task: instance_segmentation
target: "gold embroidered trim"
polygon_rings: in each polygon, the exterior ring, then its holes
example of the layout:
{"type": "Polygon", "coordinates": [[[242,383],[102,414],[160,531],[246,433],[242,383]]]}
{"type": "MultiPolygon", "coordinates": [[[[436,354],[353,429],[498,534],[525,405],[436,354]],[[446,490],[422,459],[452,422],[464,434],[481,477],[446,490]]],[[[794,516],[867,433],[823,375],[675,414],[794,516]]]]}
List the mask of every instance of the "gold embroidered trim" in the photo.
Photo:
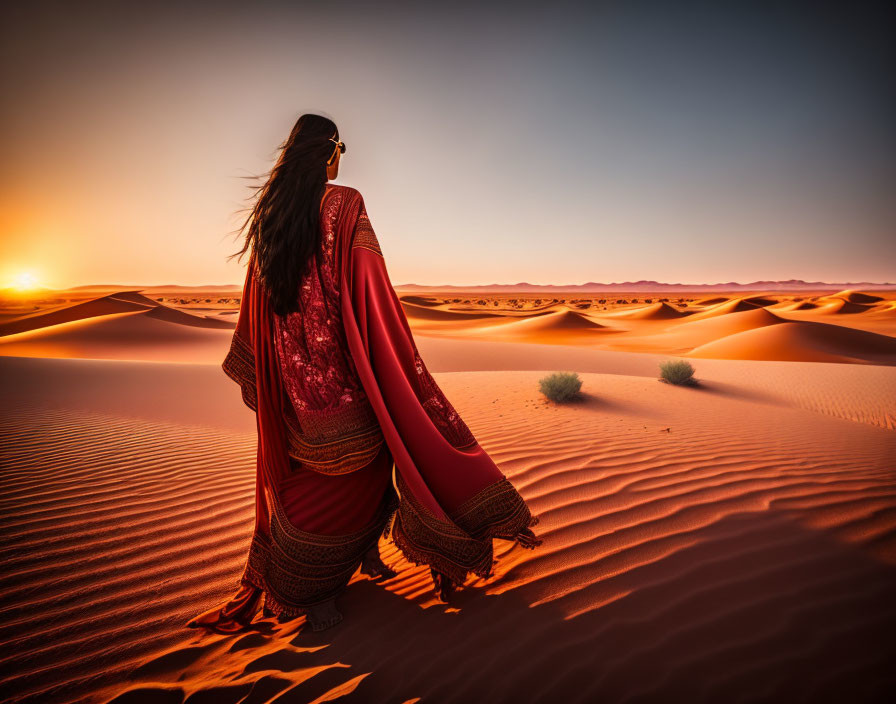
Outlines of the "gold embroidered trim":
{"type": "MultiPolygon", "coordinates": [[[[285,421],[289,456],[313,470],[326,474],[345,474],[365,467],[376,457],[385,441],[381,428],[373,410],[369,403],[331,412],[332,416],[325,425],[319,419],[317,427],[312,419],[308,427],[319,428],[317,437],[313,437],[302,428],[289,399],[284,398],[285,421]],[[323,442],[314,442],[326,433],[328,439],[323,442]]],[[[230,349],[222,364],[223,371],[240,386],[244,403],[253,410],[257,412],[257,392],[254,353],[248,342],[235,332],[233,336],[230,349]]]]}
{"type": "Polygon", "coordinates": [[[222,367],[226,375],[240,385],[244,403],[254,411],[257,411],[257,393],[254,350],[235,330],[229,351],[222,363],[222,367]]]}
{"type": "Polygon", "coordinates": [[[351,248],[360,247],[370,250],[383,257],[377,237],[373,229],[366,211],[362,211],[358,219],[351,248]]]}
{"type": "Polygon", "coordinates": [[[391,527],[392,539],[408,560],[416,564],[426,564],[450,577],[456,584],[462,584],[470,572],[484,578],[490,576],[493,565],[493,538],[515,540],[518,534],[538,522],[531,515],[524,501],[506,478],[482,490],[462,505],[447,522],[438,518],[415,499],[400,474],[396,474],[400,501],[391,527]]]}
{"type": "Polygon", "coordinates": [[[396,508],[397,503],[394,490],[390,488],[385,495],[378,515],[369,525],[356,533],[338,536],[315,534],[300,530],[290,523],[280,503],[275,499],[269,503],[273,504],[270,540],[263,533],[256,533],[253,537],[241,583],[251,585],[265,592],[265,607],[277,615],[297,616],[313,605],[332,599],[344,590],[368,549],[377,543],[396,508]]]}
{"type": "Polygon", "coordinates": [[[385,440],[381,427],[370,404],[346,406],[336,409],[307,413],[298,418],[292,405],[287,399],[284,405],[284,417],[290,457],[301,462],[316,471],[327,474],[342,474],[355,471],[367,465],[379,452],[385,440]],[[316,428],[315,422],[306,423],[307,416],[314,418],[315,414],[327,418],[326,424],[321,423],[327,430],[326,434],[319,432],[313,435],[306,431],[308,427],[316,428]],[[322,437],[326,439],[318,441],[322,437]]]}
{"type": "Polygon", "coordinates": [[[312,408],[307,406],[298,412],[292,402],[288,402],[288,414],[305,442],[314,445],[323,445],[337,441],[345,436],[366,433],[379,426],[375,413],[367,398],[363,397],[327,408],[312,408]]]}
{"type": "Polygon", "coordinates": [[[508,479],[504,478],[483,489],[458,507],[451,515],[451,519],[466,532],[475,537],[486,537],[514,540],[521,529],[537,524],[538,519],[531,516],[530,510],[522,497],[508,479]]]}

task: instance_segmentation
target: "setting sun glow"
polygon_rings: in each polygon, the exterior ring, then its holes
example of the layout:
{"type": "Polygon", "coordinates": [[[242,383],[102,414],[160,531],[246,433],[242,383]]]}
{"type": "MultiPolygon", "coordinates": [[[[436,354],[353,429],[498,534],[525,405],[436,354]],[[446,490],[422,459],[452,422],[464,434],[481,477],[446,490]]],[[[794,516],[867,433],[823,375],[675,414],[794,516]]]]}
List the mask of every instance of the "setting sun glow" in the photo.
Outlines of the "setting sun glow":
{"type": "Polygon", "coordinates": [[[15,276],[13,283],[13,287],[20,290],[30,290],[36,288],[38,284],[36,276],[31,272],[21,272],[15,276]]]}

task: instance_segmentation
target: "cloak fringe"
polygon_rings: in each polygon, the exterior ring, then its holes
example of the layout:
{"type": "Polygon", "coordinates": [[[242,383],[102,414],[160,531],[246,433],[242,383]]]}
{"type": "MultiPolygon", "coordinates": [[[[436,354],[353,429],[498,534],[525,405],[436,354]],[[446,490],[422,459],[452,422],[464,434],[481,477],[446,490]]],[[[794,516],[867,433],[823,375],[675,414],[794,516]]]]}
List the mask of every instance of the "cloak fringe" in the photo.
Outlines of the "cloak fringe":
{"type": "MultiPolygon", "coordinates": [[[[417,565],[426,565],[449,577],[457,586],[462,586],[470,573],[486,579],[493,574],[494,559],[493,538],[512,541],[530,550],[542,542],[530,529],[539,522],[538,517],[532,516],[525,502],[508,480],[504,478],[480,491],[453,514],[450,522],[439,519],[419,504],[397,474],[399,503],[391,524],[391,539],[408,561],[417,565]],[[459,525],[469,526],[468,530],[462,529],[459,525]]],[[[390,537],[388,523],[383,537],[390,537]]]]}

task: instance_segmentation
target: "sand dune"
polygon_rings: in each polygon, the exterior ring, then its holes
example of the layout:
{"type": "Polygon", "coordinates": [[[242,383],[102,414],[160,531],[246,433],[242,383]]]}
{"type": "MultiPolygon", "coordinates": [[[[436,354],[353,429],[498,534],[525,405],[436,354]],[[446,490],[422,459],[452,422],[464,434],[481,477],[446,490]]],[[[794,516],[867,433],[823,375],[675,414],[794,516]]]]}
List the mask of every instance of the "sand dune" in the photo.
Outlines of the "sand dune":
{"type": "Polygon", "coordinates": [[[403,300],[402,307],[409,320],[432,321],[441,321],[461,323],[478,320],[495,320],[499,315],[486,312],[466,312],[446,310],[439,308],[435,308],[425,305],[410,303],[403,300]]]}
{"type": "Polygon", "coordinates": [[[874,295],[851,289],[847,289],[839,292],[833,295],[844,299],[852,303],[858,303],[867,304],[879,302],[884,300],[882,297],[874,295]]]}
{"type": "Polygon", "coordinates": [[[697,320],[705,318],[752,310],[763,307],[742,297],[736,297],[693,313],[690,317],[691,320],[697,320]]]}
{"type": "MultiPolygon", "coordinates": [[[[513,323],[513,329],[544,332],[549,331],[565,331],[596,330],[606,327],[591,320],[584,315],[571,310],[561,310],[554,312],[532,317],[513,323]]],[[[506,326],[502,330],[509,330],[506,326]]]]}
{"type": "MultiPolygon", "coordinates": [[[[661,332],[649,331],[641,335],[634,331],[614,338],[606,344],[612,349],[639,352],[661,352],[705,358],[849,363],[896,364],[896,337],[845,326],[803,319],[792,320],[775,313],[794,312],[778,309],[773,313],[769,308],[750,306],[744,311],[723,313],[707,310],[708,315],[698,314],[673,322],[661,332]]],[[[735,307],[733,301],[722,305],[735,307]]]]}
{"type": "Polygon", "coordinates": [[[680,311],[674,307],[665,302],[658,302],[646,306],[622,311],[610,314],[606,317],[613,317],[643,320],[660,320],[675,319],[686,317],[690,313],[680,311]]]}
{"type": "Polygon", "coordinates": [[[639,336],[634,333],[614,339],[611,344],[614,349],[626,349],[634,351],[672,351],[677,354],[685,353],[699,346],[743,331],[781,323],[783,319],[764,308],[752,306],[742,311],[706,317],[693,315],[673,323],[658,333],[650,331],[646,336],[639,336]]]}
{"type": "MultiPolygon", "coordinates": [[[[113,298],[152,306],[152,309],[146,312],[147,316],[156,319],[178,324],[204,328],[233,330],[235,326],[234,322],[222,320],[217,316],[221,313],[214,315],[195,315],[158,303],[138,292],[114,293],[113,298]]],[[[224,311],[225,315],[232,311],[224,311]]]]}
{"type": "Polygon", "coordinates": [[[720,316],[700,317],[692,316],[669,329],[690,335],[698,335],[706,337],[721,337],[746,330],[773,325],[783,322],[783,319],[763,307],[754,307],[720,316]]]}
{"type": "Polygon", "coordinates": [[[404,295],[400,296],[400,302],[418,306],[434,306],[439,305],[439,301],[435,298],[413,295],[404,295]]]}
{"type": "Polygon", "coordinates": [[[467,332],[494,339],[551,344],[563,344],[573,341],[592,340],[596,335],[612,334],[617,331],[593,320],[583,314],[564,307],[550,312],[516,318],[506,318],[499,324],[480,327],[467,332]]]}
{"type": "Polygon", "coordinates": [[[157,305],[153,302],[143,303],[109,295],[87,301],[66,305],[49,310],[15,318],[0,324],[0,336],[4,336],[79,320],[113,314],[140,311],[146,312],[157,305]]]}
{"type": "Polygon", "coordinates": [[[747,296],[743,298],[744,301],[751,304],[759,306],[767,306],[777,304],[778,300],[774,298],[763,296],[755,295],[753,296],[747,296]]]}
{"type": "Polygon", "coordinates": [[[870,312],[870,315],[873,315],[885,317],[892,317],[896,316],[896,301],[892,301],[881,305],[870,312]]]}
{"type": "Polygon", "coordinates": [[[211,361],[224,359],[236,321],[190,314],[158,303],[136,291],[124,291],[18,318],[0,324],[0,355],[170,361],[211,361]]]}
{"type": "Polygon", "coordinates": [[[557,305],[538,311],[504,311],[493,314],[482,313],[478,314],[443,310],[432,310],[422,314],[415,310],[407,317],[416,334],[422,336],[433,335],[458,339],[487,339],[546,344],[579,344],[593,340],[599,333],[613,333],[617,331],[592,319],[589,315],[562,305],[557,305]]]}
{"type": "Polygon", "coordinates": [[[808,301],[787,301],[768,307],[774,310],[781,311],[797,311],[818,309],[819,305],[820,304],[808,301]]]}
{"type": "Polygon", "coordinates": [[[162,305],[158,302],[140,292],[141,291],[122,291],[113,293],[108,296],[119,300],[127,301],[155,307],[162,305]]]}
{"type": "Polygon", "coordinates": [[[124,291],[81,302],[61,306],[16,318],[0,324],[0,336],[15,334],[66,323],[109,315],[133,312],[141,312],[150,317],[178,324],[215,329],[233,329],[234,325],[226,321],[193,315],[161,304],[135,291],[124,291]]]}
{"type": "Polygon", "coordinates": [[[863,313],[873,309],[870,305],[852,302],[838,297],[834,298],[829,298],[821,299],[820,304],[816,311],[821,314],[854,314],[863,313]]]}
{"type": "MultiPolygon", "coordinates": [[[[196,411],[187,425],[176,407],[135,402],[132,414],[122,414],[116,384],[127,374],[131,388],[197,397],[179,365],[9,359],[0,366],[16,378],[8,412],[0,418],[0,445],[4,459],[0,551],[5,563],[0,628],[6,642],[0,683],[9,702],[268,701],[690,701],[870,701],[883,698],[896,682],[887,654],[896,622],[896,483],[891,464],[896,445],[892,431],[762,402],[713,387],[686,389],[660,384],[653,378],[584,373],[583,402],[555,407],[536,393],[539,372],[437,373],[437,380],[482,443],[541,517],[542,548],[532,553],[500,543],[495,577],[472,580],[450,608],[429,596],[427,570],[410,565],[384,541],[384,557],[399,576],[377,584],[357,574],[340,604],[347,619],[335,629],[314,635],[301,618],[282,625],[265,618],[243,636],[204,635],[181,627],[188,618],[231,592],[242,566],[253,520],[254,421],[217,367],[196,365],[191,373],[206,394],[211,379],[233,394],[234,425],[196,411]],[[92,407],[62,408],[46,373],[59,367],[91,370],[92,407]],[[116,374],[101,384],[103,368],[116,374]]],[[[826,381],[814,390],[829,399],[848,398],[854,389],[826,381]]]]}
{"type": "Polygon", "coordinates": [[[688,356],[733,359],[774,360],[789,360],[823,362],[862,362],[878,364],[896,364],[896,340],[888,336],[816,322],[798,321],[765,326],[732,334],[700,346],[690,352],[688,356]]]}
{"type": "Polygon", "coordinates": [[[48,357],[196,362],[220,362],[226,354],[232,337],[232,325],[209,327],[180,323],[178,312],[170,309],[147,308],[140,310],[106,315],[54,325],[0,338],[0,355],[48,357]]]}
{"type": "Polygon", "coordinates": [[[221,330],[234,330],[234,324],[230,322],[206,316],[199,317],[188,313],[164,306],[157,306],[145,312],[145,316],[151,318],[181,325],[221,330]]]}

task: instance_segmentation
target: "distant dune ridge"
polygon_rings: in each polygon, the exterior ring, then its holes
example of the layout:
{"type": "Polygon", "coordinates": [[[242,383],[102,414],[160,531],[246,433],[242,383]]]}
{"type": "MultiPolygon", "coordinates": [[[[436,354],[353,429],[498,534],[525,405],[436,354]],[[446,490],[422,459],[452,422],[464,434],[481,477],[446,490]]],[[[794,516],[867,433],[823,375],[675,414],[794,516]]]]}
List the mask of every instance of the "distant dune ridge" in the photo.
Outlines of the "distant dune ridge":
{"type": "Polygon", "coordinates": [[[609,307],[592,298],[589,305],[580,304],[581,299],[524,299],[508,294],[494,300],[498,305],[473,306],[475,299],[401,296],[410,324],[421,334],[509,342],[588,345],[609,349],[735,359],[853,363],[896,364],[896,354],[891,333],[896,329],[889,321],[895,301],[878,296],[876,302],[854,303],[866,295],[851,290],[833,294],[824,293],[797,302],[786,296],[772,294],[699,297],[693,300],[636,298],[608,301],[609,307]],[[787,324],[781,331],[745,334],[749,330],[787,324]],[[492,319],[474,319],[471,311],[478,310],[492,319]],[[861,328],[838,325],[843,319],[861,328]]]}
{"type": "MultiPolygon", "coordinates": [[[[708,297],[698,294],[658,297],[654,294],[595,295],[567,294],[548,296],[531,293],[456,295],[401,294],[401,303],[410,324],[419,335],[535,344],[591,346],[595,348],[734,359],[853,363],[896,364],[892,341],[896,326],[896,294],[874,295],[853,289],[802,295],[765,292],[708,297]],[[784,324],[784,329],[746,334],[750,330],[784,324]]],[[[229,292],[171,290],[151,298],[141,291],[127,290],[98,296],[87,294],[54,296],[43,293],[36,311],[13,299],[0,314],[0,355],[74,357],[168,361],[215,362],[226,354],[240,299],[229,292]]]]}

